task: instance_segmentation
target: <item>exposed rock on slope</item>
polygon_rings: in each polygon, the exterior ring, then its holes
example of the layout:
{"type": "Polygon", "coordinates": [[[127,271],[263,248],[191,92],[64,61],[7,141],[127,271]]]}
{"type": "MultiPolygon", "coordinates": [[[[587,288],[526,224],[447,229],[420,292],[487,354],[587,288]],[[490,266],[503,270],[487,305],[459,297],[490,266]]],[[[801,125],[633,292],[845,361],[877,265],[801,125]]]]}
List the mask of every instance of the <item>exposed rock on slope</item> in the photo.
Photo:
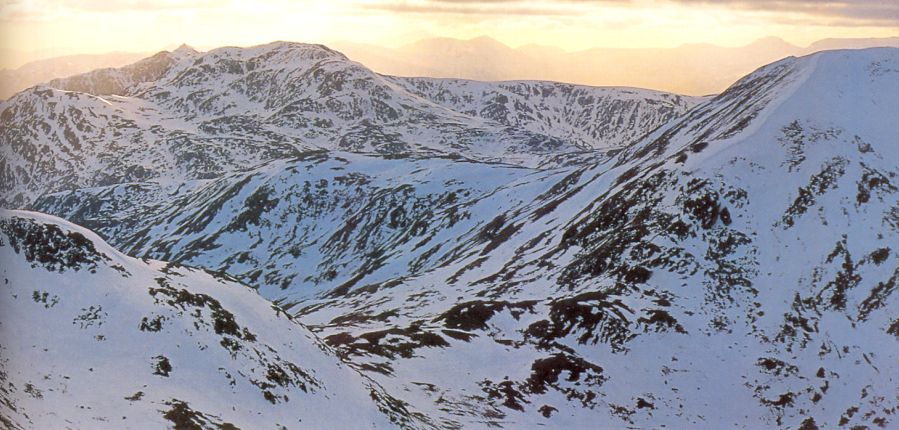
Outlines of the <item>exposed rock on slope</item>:
{"type": "Polygon", "coordinates": [[[137,260],[118,253],[91,232],[56,218],[28,212],[3,212],[0,216],[0,259],[2,266],[0,345],[0,374],[4,383],[0,395],[0,423],[5,428],[218,428],[386,428],[398,423],[414,427],[427,425],[371,381],[339,363],[330,350],[298,322],[239,283],[195,269],[155,261],[137,260]],[[334,414],[337,403],[344,413],[334,414]]]}
{"type": "MultiPolygon", "coordinates": [[[[272,162],[258,168],[213,180],[165,186],[153,183],[134,183],[51,194],[40,198],[34,206],[42,211],[52,212],[101,232],[118,248],[130,254],[175,261],[230,273],[269,296],[284,300],[310,296],[317,293],[419,273],[449,262],[466,246],[465,237],[476,236],[480,226],[495,215],[474,204],[485,199],[489,205],[498,204],[492,196],[511,183],[517,199],[530,199],[543,191],[544,182],[560,176],[560,172],[542,172],[523,168],[435,158],[383,158],[344,153],[313,152],[297,158],[272,162]]],[[[516,201],[497,205],[494,210],[511,207],[516,201]]]]}
{"type": "MultiPolygon", "coordinates": [[[[739,427],[816,428],[888,427],[896,425],[899,348],[896,285],[899,280],[899,147],[896,136],[899,110],[899,49],[830,52],[778,61],[740,80],[725,92],[615,154],[586,166],[541,170],[431,157],[443,149],[415,147],[416,156],[308,152],[299,144],[279,155],[256,155],[264,146],[248,145],[250,157],[236,157],[217,142],[220,158],[187,157],[213,166],[200,177],[196,165],[185,164],[183,175],[150,174],[132,181],[43,195],[33,206],[89,225],[115,244],[140,257],[164,258],[223,271],[253,286],[316,331],[346,362],[372,379],[404,407],[393,414],[416,426],[537,428],[543,426],[579,428],[600,422],[642,428],[739,427]],[[260,162],[249,170],[219,165],[235,160],[260,162]]],[[[221,128],[238,134],[243,106],[283,106],[305,90],[315,79],[365,73],[357,66],[348,75],[310,72],[291,81],[292,72],[267,66],[309,48],[278,44],[253,50],[216,50],[169,78],[171,94],[152,83],[121,101],[146,103],[188,125],[207,114],[222,118],[221,128]],[[234,102],[264,51],[263,82],[295,82],[295,91],[254,85],[254,98],[234,102]],[[228,84],[209,93],[199,89],[212,77],[228,84]]],[[[378,82],[435,111],[420,123],[451,117],[534,128],[543,120],[517,122],[524,109],[494,109],[491,99],[502,93],[507,107],[526,102],[536,86],[482,88],[459,81],[408,81],[418,93],[384,76],[378,82]]],[[[327,51],[315,50],[325,69],[348,64],[327,51]]],[[[55,96],[92,100],[98,113],[104,102],[85,94],[47,90],[55,96]]],[[[120,130],[99,126],[91,132],[99,135],[120,130]]],[[[180,148],[196,149],[196,140],[186,139],[180,148]]],[[[30,190],[52,191],[45,181],[30,190]]],[[[347,120],[373,112],[362,108],[347,120]]],[[[359,136],[380,136],[373,127],[359,136]]],[[[138,121],[135,130],[154,128],[138,121]]],[[[294,120],[315,118],[304,112],[294,120]]]]}
{"type": "Polygon", "coordinates": [[[457,157],[535,167],[552,163],[559,155],[597,148],[621,147],[702,101],[648,90],[577,87],[551,83],[517,83],[481,84],[476,96],[471,82],[406,80],[379,75],[323,46],[280,42],[249,48],[221,48],[202,54],[187,48],[160,53],[124,68],[100,70],[31,88],[0,104],[0,175],[3,179],[3,204],[19,208],[46,192],[145,180],[172,181],[207,179],[276,159],[293,157],[305,151],[322,149],[391,155],[415,153],[457,157]],[[462,99],[445,98],[444,89],[459,92],[462,99]]]}
{"type": "Polygon", "coordinates": [[[416,277],[357,288],[342,298],[327,297],[295,307],[353,361],[384,373],[380,380],[444,405],[453,404],[464,424],[490,417],[498,424],[537,426],[546,415],[553,425],[574,427],[597,420],[641,427],[741,426],[750,427],[889,427],[895,422],[898,349],[895,286],[899,276],[899,244],[896,125],[899,116],[899,51],[891,48],[827,53],[779,62],[755,72],[685,119],[661,129],[611,163],[571,173],[565,180],[547,184],[547,192],[483,226],[484,240],[450,265],[416,277]],[[458,371],[444,363],[480,363],[458,371]]]}
{"type": "MultiPolygon", "coordinates": [[[[536,172],[408,160],[375,161],[359,155],[346,165],[387,163],[365,171],[366,194],[396,198],[405,220],[397,223],[363,198],[358,226],[345,217],[337,222],[330,244],[311,249],[378,250],[373,244],[390,244],[365,260],[391,269],[362,276],[309,298],[298,292],[309,284],[291,280],[284,289],[263,287],[262,294],[283,304],[322,335],[349,362],[368,373],[393,394],[446,426],[579,427],[599,421],[634,427],[888,427],[895,424],[899,322],[895,315],[899,277],[899,195],[896,130],[899,108],[899,49],[830,52],[780,61],[755,72],[682,119],[658,129],[613,159],[585,168],[536,172]],[[447,188],[474,190],[458,203],[422,184],[440,184],[439,170],[467,179],[491,171],[497,180],[481,187],[462,179],[447,188]],[[403,185],[382,178],[408,177],[409,193],[396,193],[403,185]],[[406,254],[429,264],[407,265],[406,254]],[[465,221],[450,223],[454,207],[465,221]],[[419,169],[434,169],[422,177],[407,173],[419,169]]],[[[281,207],[270,190],[299,190],[303,180],[325,178],[329,190],[336,178],[324,174],[336,159],[316,162],[302,175],[282,168],[231,177],[209,189],[216,203],[168,209],[149,196],[132,208],[112,196],[128,189],[106,188],[45,197],[40,208],[93,222],[111,238],[139,231],[118,218],[163,224],[141,234],[140,250],[151,256],[202,238],[184,239],[190,228],[215,225],[209,245],[171,256],[248,276],[248,267],[264,267],[268,274],[290,267],[279,256],[268,262],[253,250],[245,267],[234,251],[252,242],[258,251],[278,237],[300,237],[288,227],[306,218],[281,207]],[[269,213],[255,228],[240,229],[249,214],[269,213]],[[236,192],[223,194],[230,180],[236,192]]],[[[333,219],[345,209],[337,191],[309,195],[307,206],[323,209],[312,219],[333,219]]],[[[302,266],[323,267],[332,261],[324,251],[302,266]]],[[[194,193],[188,183],[174,197],[194,193]]],[[[362,255],[339,252],[345,262],[362,255]]]]}
{"type": "Polygon", "coordinates": [[[657,91],[633,88],[594,87],[537,81],[482,82],[466,80],[423,78],[391,78],[410,91],[455,111],[501,124],[555,137],[584,149],[602,149],[621,148],[686,112],[705,98],[687,97],[657,91]]]}
{"type": "Polygon", "coordinates": [[[145,53],[129,53],[116,52],[104,54],[84,54],[68,55],[29,62],[15,69],[0,69],[0,99],[6,99],[19,92],[42,82],[46,82],[54,79],[83,73],[100,68],[113,67],[118,67],[133,63],[145,57],[145,53]]]}

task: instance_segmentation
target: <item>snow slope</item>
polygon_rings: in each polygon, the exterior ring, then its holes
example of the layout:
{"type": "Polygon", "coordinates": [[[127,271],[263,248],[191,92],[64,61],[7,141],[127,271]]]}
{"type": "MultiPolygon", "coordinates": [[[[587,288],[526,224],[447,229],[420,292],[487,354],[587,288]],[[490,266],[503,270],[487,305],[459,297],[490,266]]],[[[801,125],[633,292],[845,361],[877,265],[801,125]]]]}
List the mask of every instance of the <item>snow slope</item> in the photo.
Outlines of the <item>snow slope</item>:
{"type": "Polygon", "coordinates": [[[553,136],[585,149],[599,149],[620,148],[688,111],[706,99],[698,97],[687,97],[647,89],[613,87],[592,87],[541,81],[510,81],[496,82],[427,78],[391,78],[409,91],[455,111],[540,134],[553,136]]]}
{"type": "Polygon", "coordinates": [[[508,211],[481,231],[488,238],[448,265],[414,277],[357,288],[346,295],[303,302],[292,308],[353,361],[381,371],[380,381],[396,392],[407,391],[412,404],[433,404],[432,415],[449,409],[459,424],[478,427],[485,422],[519,429],[549,425],[576,428],[607,422],[609,427],[815,428],[890,427],[895,425],[899,325],[895,292],[899,276],[899,201],[896,128],[899,111],[899,49],[830,52],[784,60],[757,71],[681,121],[659,130],[612,162],[570,173],[564,180],[546,183],[547,193],[508,211]]]}
{"type": "Polygon", "coordinates": [[[93,233],[55,217],[30,212],[4,211],[0,217],[0,259],[3,263],[0,302],[3,311],[0,371],[5,385],[0,394],[0,422],[6,428],[282,428],[383,428],[392,426],[391,418],[408,421],[411,414],[392,411],[388,398],[377,385],[339,363],[332,351],[300,324],[243,285],[203,271],[160,262],[129,258],[112,249],[93,233]],[[333,414],[337,402],[350,413],[333,414]]]}
{"type": "Polygon", "coordinates": [[[409,80],[379,75],[324,46],[279,42],[247,48],[220,48],[202,54],[187,47],[160,53],[123,68],[99,70],[33,87],[0,104],[0,175],[3,179],[3,205],[19,208],[46,192],[152,179],[162,181],[208,179],[268,161],[296,156],[305,151],[321,149],[383,154],[428,154],[537,167],[563,154],[598,148],[620,147],[691,108],[702,100],[646,90],[579,87],[553,83],[485,83],[409,80]],[[448,103],[437,91],[469,92],[478,85],[481,103],[468,104],[448,103]],[[601,131],[591,122],[601,120],[601,131]],[[545,117],[539,111],[553,112],[545,117]]]}
{"type": "MultiPolygon", "coordinates": [[[[216,179],[162,187],[153,183],[133,183],[45,195],[34,204],[37,209],[58,214],[100,232],[118,248],[132,255],[147,256],[226,272],[255,287],[266,296],[292,300],[360,283],[369,283],[422,272],[447,261],[465,242],[464,237],[475,235],[488,212],[470,207],[484,198],[496,204],[492,196],[509,183],[515,183],[518,199],[529,199],[543,191],[543,182],[561,174],[516,167],[434,158],[381,158],[348,153],[313,152],[298,158],[271,162],[258,168],[216,179]]],[[[494,207],[495,211],[515,203],[511,201],[494,207]]]]}
{"type": "Polygon", "coordinates": [[[208,181],[142,182],[46,195],[34,207],[82,222],[139,256],[168,257],[236,275],[290,312],[337,350],[339,357],[442,428],[574,428],[839,428],[896,426],[899,322],[896,286],[899,281],[899,143],[896,132],[899,105],[899,49],[827,52],[779,61],[749,74],[720,95],[611,156],[586,166],[540,170],[432,158],[334,154],[275,162],[208,181]],[[309,280],[326,274],[321,268],[335,268],[333,280],[309,280]],[[300,243],[296,257],[284,249],[300,243]]]}
{"type": "Polygon", "coordinates": [[[56,78],[74,75],[105,67],[120,67],[137,61],[145,57],[146,53],[111,52],[104,54],[77,54],[49,58],[28,62],[14,69],[0,69],[0,99],[6,99],[18,92],[35,85],[56,78]]]}

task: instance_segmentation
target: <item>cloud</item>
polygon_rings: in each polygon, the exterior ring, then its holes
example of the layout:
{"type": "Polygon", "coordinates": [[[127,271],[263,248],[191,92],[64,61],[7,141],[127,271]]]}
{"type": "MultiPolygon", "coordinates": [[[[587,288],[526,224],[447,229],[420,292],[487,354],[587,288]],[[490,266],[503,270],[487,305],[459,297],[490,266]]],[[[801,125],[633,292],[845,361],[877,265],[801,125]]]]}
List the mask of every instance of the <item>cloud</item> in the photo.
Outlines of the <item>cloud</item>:
{"type": "Polygon", "coordinates": [[[797,15],[807,18],[808,22],[824,25],[833,24],[853,26],[872,26],[899,27],[899,0],[544,0],[540,1],[514,0],[375,0],[358,4],[362,10],[381,10],[400,13],[486,15],[575,15],[596,7],[611,5],[640,7],[652,9],[653,5],[679,5],[689,9],[716,6],[741,11],[779,13],[789,14],[794,16],[772,17],[774,21],[797,22],[797,15]]]}
{"type": "Polygon", "coordinates": [[[160,10],[214,8],[229,6],[229,0],[187,0],[183,1],[175,0],[75,0],[64,2],[67,6],[73,9],[79,9],[89,11],[111,12],[126,11],[149,11],[160,10]]]}
{"type": "Polygon", "coordinates": [[[63,9],[78,11],[110,12],[133,11],[157,11],[183,9],[216,8],[225,7],[231,4],[231,0],[0,0],[0,10],[6,11],[13,10],[45,11],[63,9]]]}
{"type": "Polygon", "coordinates": [[[744,10],[766,12],[782,12],[793,13],[813,17],[836,20],[843,25],[851,24],[856,25],[893,26],[899,27],[899,1],[895,0],[668,0],[675,3],[690,6],[704,6],[709,5],[729,7],[744,10]]]}
{"type": "Polygon", "coordinates": [[[125,13],[129,12],[146,13],[166,12],[192,10],[203,10],[207,11],[224,9],[233,4],[232,0],[0,0],[0,21],[25,23],[34,22],[45,22],[69,19],[75,14],[88,13],[125,13]]]}
{"type": "Polygon", "coordinates": [[[362,5],[362,8],[370,10],[377,10],[402,13],[439,14],[484,15],[565,15],[574,13],[556,9],[533,7],[511,7],[501,9],[463,4],[461,5],[418,4],[387,2],[362,5]]]}
{"type": "Polygon", "coordinates": [[[515,0],[390,0],[379,0],[374,2],[358,4],[364,9],[403,13],[437,14],[482,15],[522,15],[567,16],[580,14],[584,12],[585,8],[601,4],[628,4],[632,0],[549,0],[537,1],[515,0]]]}

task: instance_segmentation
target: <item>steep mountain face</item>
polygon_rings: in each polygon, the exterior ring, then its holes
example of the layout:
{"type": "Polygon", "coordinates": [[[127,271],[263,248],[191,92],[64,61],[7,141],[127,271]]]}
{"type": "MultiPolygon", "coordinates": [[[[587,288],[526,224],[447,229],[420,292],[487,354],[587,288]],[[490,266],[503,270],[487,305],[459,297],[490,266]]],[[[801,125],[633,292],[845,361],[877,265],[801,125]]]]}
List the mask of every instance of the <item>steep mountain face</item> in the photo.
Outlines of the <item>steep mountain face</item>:
{"type": "Polygon", "coordinates": [[[19,92],[40,83],[63,77],[79,74],[102,68],[125,66],[146,57],[146,54],[138,53],[117,53],[68,55],[30,62],[14,69],[0,69],[0,99],[6,99],[19,92]]]}
{"type": "Polygon", "coordinates": [[[743,426],[748,427],[888,427],[895,424],[899,323],[895,318],[899,272],[896,174],[896,124],[899,53],[895,49],[829,53],[779,62],[751,75],[689,117],[657,132],[613,163],[575,172],[550,187],[554,191],[510,211],[483,231],[502,238],[502,243],[476,246],[466,258],[417,277],[358,288],[342,298],[327,297],[295,308],[351,360],[384,373],[380,381],[437,403],[434,411],[452,407],[462,425],[488,420],[520,428],[547,424],[576,427],[595,420],[639,427],[743,426]],[[479,363],[460,370],[446,363],[479,363]]]}
{"type": "Polygon", "coordinates": [[[356,284],[378,282],[401,276],[411,276],[448,262],[465,244],[465,237],[476,235],[478,226],[495,216],[492,210],[475,206],[480,200],[488,200],[507,185],[516,188],[517,199],[530,199],[543,191],[544,181],[559,177],[560,173],[447,159],[423,158],[381,158],[345,153],[312,152],[298,158],[272,162],[253,170],[227,175],[216,179],[163,186],[155,183],[134,183],[57,193],[41,197],[34,205],[38,210],[57,214],[96,230],[127,254],[159,258],[228,273],[259,289],[265,296],[293,300],[336,289],[345,291],[356,284]]]}
{"type": "MultiPolygon", "coordinates": [[[[171,53],[166,51],[121,69],[106,69],[56,81],[22,92],[0,105],[0,142],[0,175],[3,179],[3,204],[10,207],[22,207],[47,192],[136,181],[179,181],[211,178],[268,161],[292,157],[311,150],[322,149],[393,155],[415,153],[458,157],[535,167],[551,163],[561,154],[582,152],[590,148],[626,144],[612,138],[635,138],[646,133],[701,101],[648,91],[578,88],[560,84],[488,84],[496,88],[481,90],[482,106],[462,105],[437,94],[427,99],[437,82],[409,81],[379,75],[323,46],[280,42],[249,48],[223,48],[200,54],[185,46],[171,53]],[[551,116],[545,117],[521,105],[521,93],[507,102],[508,85],[520,87],[518,92],[539,88],[541,93],[528,103],[541,106],[556,105],[551,116]],[[601,133],[589,121],[599,118],[611,128],[601,133]],[[578,101],[567,108],[560,104],[578,101]]],[[[472,83],[446,83],[440,85],[468,86],[472,83]]]]}
{"type": "Polygon", "coordinates": [[[512,127],[519,127],[540,134],[553,136],[585,149],[621,148],[623,143],[634,142],[645,134],[681,115],[697,105],[703,98],[685,97],[664,92],[632,88],[592,87],[536,81],[512,81],[492,83],[464,80],[424,78],[394,78],[400,85],[404,85],[408,90],[452,110],[512,127]]]}
{"type": "Polygon", "coordinates": [[[64,78],[55,79],[47,83],[48,87],[100,96],[123,95],[138,91],[137,87],[143,84],[157,81],[165,77],[169,72],[183,70],[192,58],[198,56],[198,52],[187,45],[183,45],[172,52],[164,51],[119,68],[103,68],[64,78]]]}
{"type": "Polygon", "coordinates": [[[0,396],[0,421],[4,428],[115,428],[132,427],[217,428],[221,429],[306,427],[385,428],[401,422],[414,427],[413,414],[399,405],[378,386],[337,361],[327,347],[298,322],[239,283],[198,270],[156,261],[137,260],[120,254],[90,232],[60,219],[33,213],[4,211],[0,217],[0,254],[3,282],[0,297],[3,313],[0,371],[4,381],[0,396]],[[339,399],[346,413],[332,414],[334,399],[339,399]]]}
{"type": "Polygon", "coordinates": [[[35,207],[88,224],[137,255],[201,264],[238,276],[312,328],[348,362],[440,427],[579,428],[601,422],[613,427],[875,428],[896,425],[899,346],[896,285],[899,280],[899,151],[895,127],[899,117],[899,49],[870,49],[830,52],[783,60],[757,70],[702,106],[660,128],[614,157],[583,167],[540,171],[447,160],[393,159],[371,156],[323,156],[275,163],[214,181],[110,186],[44,196],[35,207]],[[326,268],[334,268],[334,280],[321,282],[326,268]],[[290,243],[303,244],[291,256],[290,243]]]}

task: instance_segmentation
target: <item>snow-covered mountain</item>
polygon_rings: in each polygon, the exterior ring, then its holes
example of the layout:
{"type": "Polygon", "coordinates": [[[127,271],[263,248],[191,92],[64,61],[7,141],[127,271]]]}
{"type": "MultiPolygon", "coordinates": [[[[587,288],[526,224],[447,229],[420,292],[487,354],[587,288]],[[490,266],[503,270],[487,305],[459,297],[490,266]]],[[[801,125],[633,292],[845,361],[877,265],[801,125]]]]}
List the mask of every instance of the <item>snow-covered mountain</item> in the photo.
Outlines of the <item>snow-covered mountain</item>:
{"type": "Polygon", "coordinates": [[[3,262],[0,306],[3,310],[0,373],[4,381],[0,396],[0,424],[9,429],[92,428],[385,428],[401,422],[415,426],[414,415],[376,384],[336,360],[331,349],[290,316],[236,281],[203,271],[157,261],[139,260],[120,254],[91,232],[57,218],[29,212],[5,211],[0,214],[0,258],[3,262]],[[336,401],[346,413],[333,414],[336,401]]]}
{"type": "Polygon", "coordinates": [[[120,67],[134,62],[144,58],[147,54],[137,53],[112,52],[104,54],[79,54],[48,58],[29,62],[14,69],[0,69],[0,99],[5,99],[29,87],[54,79],[83,73],[100,68],[109,67],[120,67]]]}
{"type": "Polygon", "coordinates": [[[0,175],[3,179],[4,204],[19,208],[45,192],[146,180],[175,181],[212,178],[234,171],[320,149],[393,155],[414,153],[457,157],[535,167],[555,164],[560,154],[582,154],[586,149],[617,149],[683,113],[703,100],[647,90],[598,88],[535,82],[478,84],[464,81],[409,80],[379,75],[321,45],[280,42],[248,48],[221,48],[203,54],[185,46],[171,52],[163,52],[120,69],[104,69],[31,88],[0,104],[0,138],[5,144],[0,150],[0,175]],[[459,93],[462,99],[447,98],[446,91],[459,93]]]}
{"type": "Polygon", "coordinates": [[[58,214],[97,231],[126,253],[157,258],[228,273],[260,289],[265,296],[286,301],[361,283],[371,283],[426,271],[447,260],[467,244],[461,239],[494,216],[491,211],[476,210],[471,207],[482,200],[497,205],[496,211],[536,197],[549,181],[563,177],[561,173],[448,159],[426,158],[383,158],[347,153],[313,152],[299,158],[275,161],[249,171],[235,173],[217,179],[164,186],[153,183],[131,183],[51,194],[41,197],[33,206],[38,210],[58,214]],[[493,196],[508,185],[514,187],[517,200],[499,204],[493,196]]]}
{"type": "MultiPolygon", "coordinates": [[[[225,271],[295,315],[338,351],[340,358],[373,379],[389,393],[444,428],[611,427],[871,428],[896,426],[899,335],[897,283],[899,279],[899,134],[899,49],[832,51],[781,60],[746,76],[720,95],[659,128],[614,156],[597,158],[592,165],[543,170],[423,156],[405,157],[315,152],[268,162],[253,169],[202,180],[118,184],[44,195],[32,207],[87,225],[128,253],[225,271]]],[[[422,96],[462,112],[478,103],[478,88],[455,99],[451,92],[425,79],[406,81],[422,96]]]]}
{"type": "Polygon", "coordinates": [[[455,111],[508,126],[525,129],[535,133],[552,136],[586,149],[602,149],[619,148],[642,137],[649,131],[685,113],[704,99],[635,88],[593,87],[538,81],[480,82],[478,81],[427,78],[392,78],[411,92],[455,111]]]}
{"type": "Polygon", "coordinates": [[[742,46],[720,46],[713,43],[690,43],[668,48],[642,48],[600,47],[568,52],[556,46],[533,44],[512,48],[486,36],[467,40],[440,38],[428,38],[403,46],[392,48],[351,41],[339,41],[328,45],[380,73],[399,76],[424,76],[490,80],[542,79],[596,86],[634,86],[690,95],[719,94],[736,80],[763,65],[791,55],[806,55],[825,50],[883,47],[899,47],[899,37],[827,39],[816,41],[805,47],[796,46],[776,37],[764,37],[742,46]]]}

